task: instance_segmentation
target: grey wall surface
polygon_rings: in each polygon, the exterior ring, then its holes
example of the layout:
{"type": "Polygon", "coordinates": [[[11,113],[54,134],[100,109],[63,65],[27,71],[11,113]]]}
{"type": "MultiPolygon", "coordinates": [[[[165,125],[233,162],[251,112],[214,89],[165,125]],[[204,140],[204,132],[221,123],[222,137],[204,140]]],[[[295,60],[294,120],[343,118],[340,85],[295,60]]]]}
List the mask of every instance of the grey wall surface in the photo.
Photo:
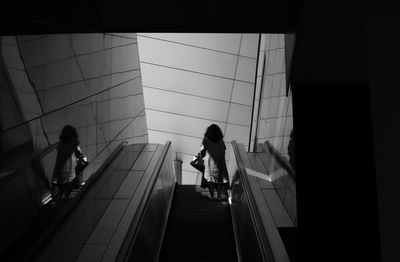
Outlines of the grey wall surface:
{"type": "MultiPolygon", "coordinates": [[[[56,34],[50,35],[18,36],[17,41],[25,64],[26,72],[19,70],[20,74],[25,74],[30,77],[38,95],[38,101],[42,104],[44,116],[42,118],[44,129],[48,136],[50,144],[56,142],[63,126],[69,124],[77,128],[82,149],[88,157],[89,161],[95,159],[95,164],[88,167],[93,169],[86,172],[92,173],[121,141],[125,140],[131,143],[138,143],[147,142],[147,132],[137,44],[136,34],[56,34]],[[116,137],[116,139],[104,150],[105,146],[116,137]]],[[[32,101],[23,101],[23,104],[33,106],[38,104],[31,95],[32,101]]]]}

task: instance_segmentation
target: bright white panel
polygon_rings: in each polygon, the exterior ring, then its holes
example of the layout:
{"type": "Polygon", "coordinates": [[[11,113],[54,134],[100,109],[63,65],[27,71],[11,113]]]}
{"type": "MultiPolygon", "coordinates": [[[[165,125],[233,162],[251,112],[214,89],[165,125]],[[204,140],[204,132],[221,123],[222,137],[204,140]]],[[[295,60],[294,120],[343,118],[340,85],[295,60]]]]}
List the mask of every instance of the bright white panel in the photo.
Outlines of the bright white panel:
{"type": "Polygon", "coordinates": [[[279,151],[281,150],[282,141],[282,137],[272,137],[265,139],[268,141],[279,151]]]}
{"type": "Polygon", "coordinates": [[[186,171],[182,171],[182,184],[185,185],[195,185],[197,181],[197,173],[188,172],[186,171]]]}
{"type": "Polygon", "coordinates": [[[266,69],[266,73],[269,75],[273,74],[278,72],[276,65],[277,65],[277,50],[272,50],[268,52],[267,53],[266,69]]]}
{"type": "Polygon", "coordinates": [[[266,137],[279,136],[283,134],[284,130],[285,121],[285,117],[280,117],[282,118],[272,118],[267,120],[266,129],[265,135],[262,137],[266,137]]]}
{"type": "Polygon", "coordinates": [[[87,33],[89,34],[72,34],[71,36],[73,48],[75,52],[77,55],[84,54],[101,50],[107,48],[111,47],[111,38],[109,35],[105,34],[99,34],[95,33],[91,34],[87,33]]]}
{"type": "Polygon", "coordinates": [[[286,96],[282,96],[284,97],[279,97],[279,99],[277,111],[277,116],[282,117],[287,115],[288,107],[288,100],[286,96]]]}
{"type": "Polygon", "coordinates": [[[113,73],[117,72],[121,72],[134,69],[139,69],[139,57],[138,52],[137,45],[129,45],[131,46],[127,46],[117,47],[112,49],[112,71],[113,73]]]}
{"type": "Polygon", "coordinates": [[[159,64],[172,67],[219,76],[229,78],[233,78],[236,64],[236,56],[228,54],[211,51],[192,47],[184,46],[166,42],[149,39],[148,38],[138,37],[141,62],[145,62],[159,64]]]}
{"type": "Polygon", "coordinates": [[[286,74],[284,73],[285,74],[280,74],[280,94],[278,95],[285,96],[286,96],[286,74]]]}
{"type": "Polygon", "coordinates": [[[85,79],[97,77],[108,74],[110,74],[112,70],[112,57],[111,50],[107,50],[99,52],[98,52],[86,55],[82,55],[76,58],[82,71],[84,75],[85,79]]]}
{"type": "Polygon", "coordinates": [[[49,63],[49,62],[69,57],[73,55],[68,37],[67,35],[63,34],[52,34],[47,36],[44,40],[44,45],[42,50],[43,54],[45,57],[45,63],[49,63]]]}
{"type": "Polygon", "coordinates": [[[234,104],[231,104],[229,115],[228,123],[230,123],[242,125],[247,126],[249,127],[251,123],[251,107],[234,104]]]}
{"type": "Polygon", "coordinates": [[[288,103],[289,101],[288,109],[288,113],[286,114],[292,116],[293,114],[292,102],[292,98],[289,94],[288,103]]]}
{"type": "Polygon", "coordinates": [[[265,53],[264,51],[260,51],[258,62],[257,75],[259,77],[261,77],[263,73],[264,61],[265,59],[266,61],[266,56],[264,55],[265,53]]]}
{"type": "Polygon", "coordinates": [[[234,83],[234,88],[232,96],[232,102],[234,102],[251,106],[253,101],[253,96],[254,84],[250,84],[236,81],[234,83]]]}
{"type": "Polygon", "coordinates": [[[282,84],[281,86],[281,81],[284,76],[283,74],[276,74],[271,76],[273,80],[271,88],[271,97],[273,97],[280,96],[282,92],[281,90],[282,84]]]}
{"type": "Polygon", "coordinates": [[[272,93],[273,81],[274,77],[273,75],[269,76],[270,75],[265,75],[264,82],[263,98],[267,98],[272,97],[272,93]]]}
{"type": "MultiPolygon", "coordinates": [[[[216,122],[194,118],[155,111],[150,110],[146,110],[147,124],[149,129],[159,130],[173,133],[180,134],[197,137],[201,139],[203,136],[207,127],[216,122]]],[[[225,123],[216,123],[223,131],[225,127],[225,123]]]]}
{"type": "Polygon", "coordinates": [[[226,133],[224,139],[227,141],[231,141],[235,140],[238,143],[243,143],[244,145],[248,145],[250,127],[245,127],[228,124],[227,126],[226,133]]]}
{"type": "Polygon", "coordinates": [[[285,49],[279,49],[277,50],[276,51],[277,59],[276,63],[277,63],[276,67],[277,72],[285,72],[284,62],[285,58],[285,49]]]}
{"type": "Polygon", "coordinates": [[[269,50],[270,50],[278,48],[278,34],[272,34],[270,35],[269,50]]]}
{"type": "Polygon", "coordinates": [[[24,66],[20,57],[19,54],[17,46],[6,45],[2,45],[2,55],[5,63],[8,68],[11,68],[24,70],[24,66]]]}
{"type": "Polygon", "coordinates": [[[239,57],[239,59],[235,79],[236,79],[253,83],[255,82],[256,64],[256,60],[247,58],[245,57],[239,57]]]}
{"type": "Polygon", "coordinates": [[[142,94],[137,96],[131,96],[123,98],[119,98],[111,100],[110,103],[110,118],[113,119],[121,119],[136,116],[140,111],[144,109],[143,98],[142,94]]]}
{"type": "Polygon", "coordinates": [[[257,58],[258,44],[259,38],[259,34],[243,34],[242,42],[240,51],[240,55],[256,58],[257,58]]]}
{"type": "Polygon", "coordinates": [[[268,131],[267,130],[269,127],[269,120],[265,120],[261,119],[259,123],[257,136],[258,138],[259,139],[264,138],[268,135],[266,135],[268,131]]]}
{"type": "Polygon", "coordinates": [[[68,60],[63,60],[55,62],[45,66],[45,84],[46,88],[53,87],[59,85],[66,84],[75,81],[82,80],[82,76],[80,72],[74,59],[66,59],[68,60]]]}
{"type": "Polygon", "coordinates": [[[209,49],[221,51],[236,54],[238,53],[239,49],[241,34],[218,34],[196,33],[146,33],[144,34],[138,34],[138,36],[146,36],[177,42],[209,49]]]}
{"type": "Polygon", "coordinates": [[[213,98],[222,100],[229,101],[233,80],[226,79],[199,74],[157,66],[141,63],[141,70],[143,78],[143,85],[146,86],[153,87],[200,96],[213,98]]]}
{"type": "Polygon", "coordinates": [[[286,136],[290,136],[291,131],[293,128],[293,117],[289,116],[286,117],[286,121],[285,125],[286,123],[284,134],[286,136]]]}
{"type": "Polygon", "coordinates": [[[288,146],[290,139],[290,137],[286,136],[283,139],[283,141],[281,153],[285,155],[286,155],[286,156],[289,161],[288,152],[288,146]]]}
{"type": "Polygon", "coordinates": [[[228,107],[228,103],[222,102],[201,98],[158,90],[143,87],[146,108],[153,109],[175,113],[180,114],[189,115],[202,118],[219,121],[225,122],[227,115],[228,107]]]}
{"type": "Polygon", "coordinates": [[[284,48],[285,46],[285,41],[284,36],[286,35],[282,34],[278,34],[278,39],[279,47],[280,47],[284,48]]]}
{"type": "Polygon", "coordinates": [[[276,98],[263,99],[262,104],[262,106],[260,116],[262,119],[276,117],[277,115],[277,111],[279,99],[279,98],[274,97],[276,98]]]}
{"type": "Polygon", "coordinates": [[[201,144],[202,139],[182,136],[151,130],[148,131],[149,138],[149,142],[152,143],[160,143],[164,144],[167,140],[170,140],[174,152],[181,152],[185,154],[194,154],[198,153],[199,149],[199,147],[201,144]]]}
{"type": "Polygon", "coordinates": [[[265,50],[267,40],[269,40],[269,36],[268,35],[270,34],[261,34],[260,50],[260,51],[265,52],[266,48],[265,50]]]}

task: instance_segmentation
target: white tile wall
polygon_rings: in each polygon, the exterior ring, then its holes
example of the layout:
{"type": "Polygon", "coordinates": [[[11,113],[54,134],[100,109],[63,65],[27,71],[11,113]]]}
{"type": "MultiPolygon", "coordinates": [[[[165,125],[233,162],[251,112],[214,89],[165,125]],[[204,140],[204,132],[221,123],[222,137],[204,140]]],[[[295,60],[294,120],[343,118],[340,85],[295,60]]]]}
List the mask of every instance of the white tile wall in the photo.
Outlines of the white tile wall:
{"type": "Polygon", "coordinates": [[[200,96],[204,97],[208,97],[225,101],[229,101],[233,80],[219,78],[201,74],[157,66],[150,65],[145,63],[141,63],[141,70],[143,77],[143,85],[146,86],[158,88],[200,96]],[[152,77],[145,77],[150,76],[152,77]]]}
{"type": "Polygon", "coordinates": [[[190,115],[196,117],[219,121],[223,122],[226,121],[229,104],[225,102],[221,102],[203,98],[195,97],[164,91],[143,87],[145,100],[146,108],[159,110],[179,114],[190,115]]]}
{"type": "Polygon", "coordinates": [[[236,56],[228,54],[191,47],[187,46],[179,45],[163,41],[154,40],[142,37],[138,37],[139,43],[139,50],[141,62],[145,62],[159,64],[176,68],[214,75],[233,79],[236,65],[236,56]]]}
{"type": "Polygon", "coordinates": [[[257,58],[257,51],[259,36],[258,34],[243,34],[242,42],[241,44],[240,55],[245,56],[251,57],[253,58],[257,58]]]}
{"type": "MultiPolygon", "coordinates": [[[[252,104],[256,63],[258,35],[248,34],[244,35],[238,34],[141,34],[147,37],[138,37],[145,102],[150,141],[156,143],[163,143],[167,140],[171,140],[173,152],[175,157],[181,158],[187,162],[191,160],[192,155],[198,152],[205,129],[212,123],[217,123],[225,134],[225,138],[247,142],[251,116],[251,106],[244,106],[252,104]],[[171,42],[156,40],[151,38],[165,39],[171,42]],[[236,68],[236,77],[238,81],[234,81],[236,68]],[[231,124],[225,125],[226,120],[231,124]],[[242,56],[238,57],[239,51],[242,56]],[[174,67],[174,69],[165,66],[174,67]],[[243,57],[249,56],[254,58],[243,57]]],[[[184,170],[183,183],[196,183],[198,177],[189,163],[183,163],[184,170]]]]}
{"type": "Polygon", "coordinates": [[[253,96],[254,84],[251,84],[238,81],[234,81],[234,87],[232,97],[232,102],[238,103],[246,105],[252,106],[253,100],[253,96]]]}
{"type": "Polygon", "coordinates": [[[231,104],[229,114],[228,123],[231,123],[245,126],[250,127],[251,115],[251,107],[235,104],[231,104]]]}
{"type": "Polygon", "coordinates": [[[236,73],[236,79],[244,81],[251,83],[255,83],[255,73],[257,61],[255,59],[251,59],[246,57],[239,57],[236,73]]]}

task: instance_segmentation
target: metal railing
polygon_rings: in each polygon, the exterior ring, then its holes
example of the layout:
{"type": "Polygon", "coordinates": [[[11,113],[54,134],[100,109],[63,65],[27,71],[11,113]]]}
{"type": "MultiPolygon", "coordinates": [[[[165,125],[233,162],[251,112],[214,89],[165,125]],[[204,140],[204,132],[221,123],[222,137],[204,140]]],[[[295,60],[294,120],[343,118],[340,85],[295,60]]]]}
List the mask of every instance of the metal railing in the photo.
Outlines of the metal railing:
{"type": "Polygon", "coordinates": [[[167,141],[161,153],[158,161],[141,199],[125,238],[124,242],[119,251],[116,261],[157,261],[161,248],[164,233],[171,204],[176,181],[175,174],[172,174],[173,166],[171,152],[171,142],[167,141]],[[152,239],[151,244],[143,238],[152,239]],[[160,187],[156,188],[156,184],[162,185],[160,187]],[[153,221],[156,225],[148,222],[146,221],[153,221]]]}
{"type": "Polygon", "coordinates": [[[232,148],[234,156],[229,161],[235,160],[236,168],[233,168],[234,172],[232,180],[231,190],[232,198],[232,206],[231,206],[234,223],[234,227],[243,222],[238,220],[243,218],[243,213],[242,216],[238,216],[236,210],[235,211],[236,206],[247,207],[248,210],[241,209],[239,212],[246,212],[244,215],[249,216],[251,223],[254,228],[250,230],[249,225],[246,225],[248,231],[246,236],[240,233],[240,229],[235,228],[235,237],[238,238],[238,251],[239,261],[246,261],[250,258],[254,261],[263,261],[274,262],[275,260],[268,238],[265,232],[264,226],[254,198],[252,194],[245,167],[240,154],[236,141],[232,141],[232,148]],[[258,247],[251,246],[249,242],[253,241],[254,243],[254,236],[249,236],[249,232],[256,235],[255,237],[258,247]],[[253,239],[242,239],[245,237],[253,239]]]}

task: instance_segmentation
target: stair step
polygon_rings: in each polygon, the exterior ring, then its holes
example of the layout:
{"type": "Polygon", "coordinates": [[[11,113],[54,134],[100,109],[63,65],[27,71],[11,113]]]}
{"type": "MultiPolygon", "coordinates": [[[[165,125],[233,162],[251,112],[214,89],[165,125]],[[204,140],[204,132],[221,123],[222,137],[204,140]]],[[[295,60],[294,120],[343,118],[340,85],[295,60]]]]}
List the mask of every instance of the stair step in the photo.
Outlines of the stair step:
{"type": "Polygon", "coordinates": [[[210,194],[207,189],[201,189],[197,186],[178,186],[176,189],[168,220],[162,248],[160,255],[160,261],[237,261],[236,250],[229,207],[227,202],[213,201],[209,199],[210,194]]]}

